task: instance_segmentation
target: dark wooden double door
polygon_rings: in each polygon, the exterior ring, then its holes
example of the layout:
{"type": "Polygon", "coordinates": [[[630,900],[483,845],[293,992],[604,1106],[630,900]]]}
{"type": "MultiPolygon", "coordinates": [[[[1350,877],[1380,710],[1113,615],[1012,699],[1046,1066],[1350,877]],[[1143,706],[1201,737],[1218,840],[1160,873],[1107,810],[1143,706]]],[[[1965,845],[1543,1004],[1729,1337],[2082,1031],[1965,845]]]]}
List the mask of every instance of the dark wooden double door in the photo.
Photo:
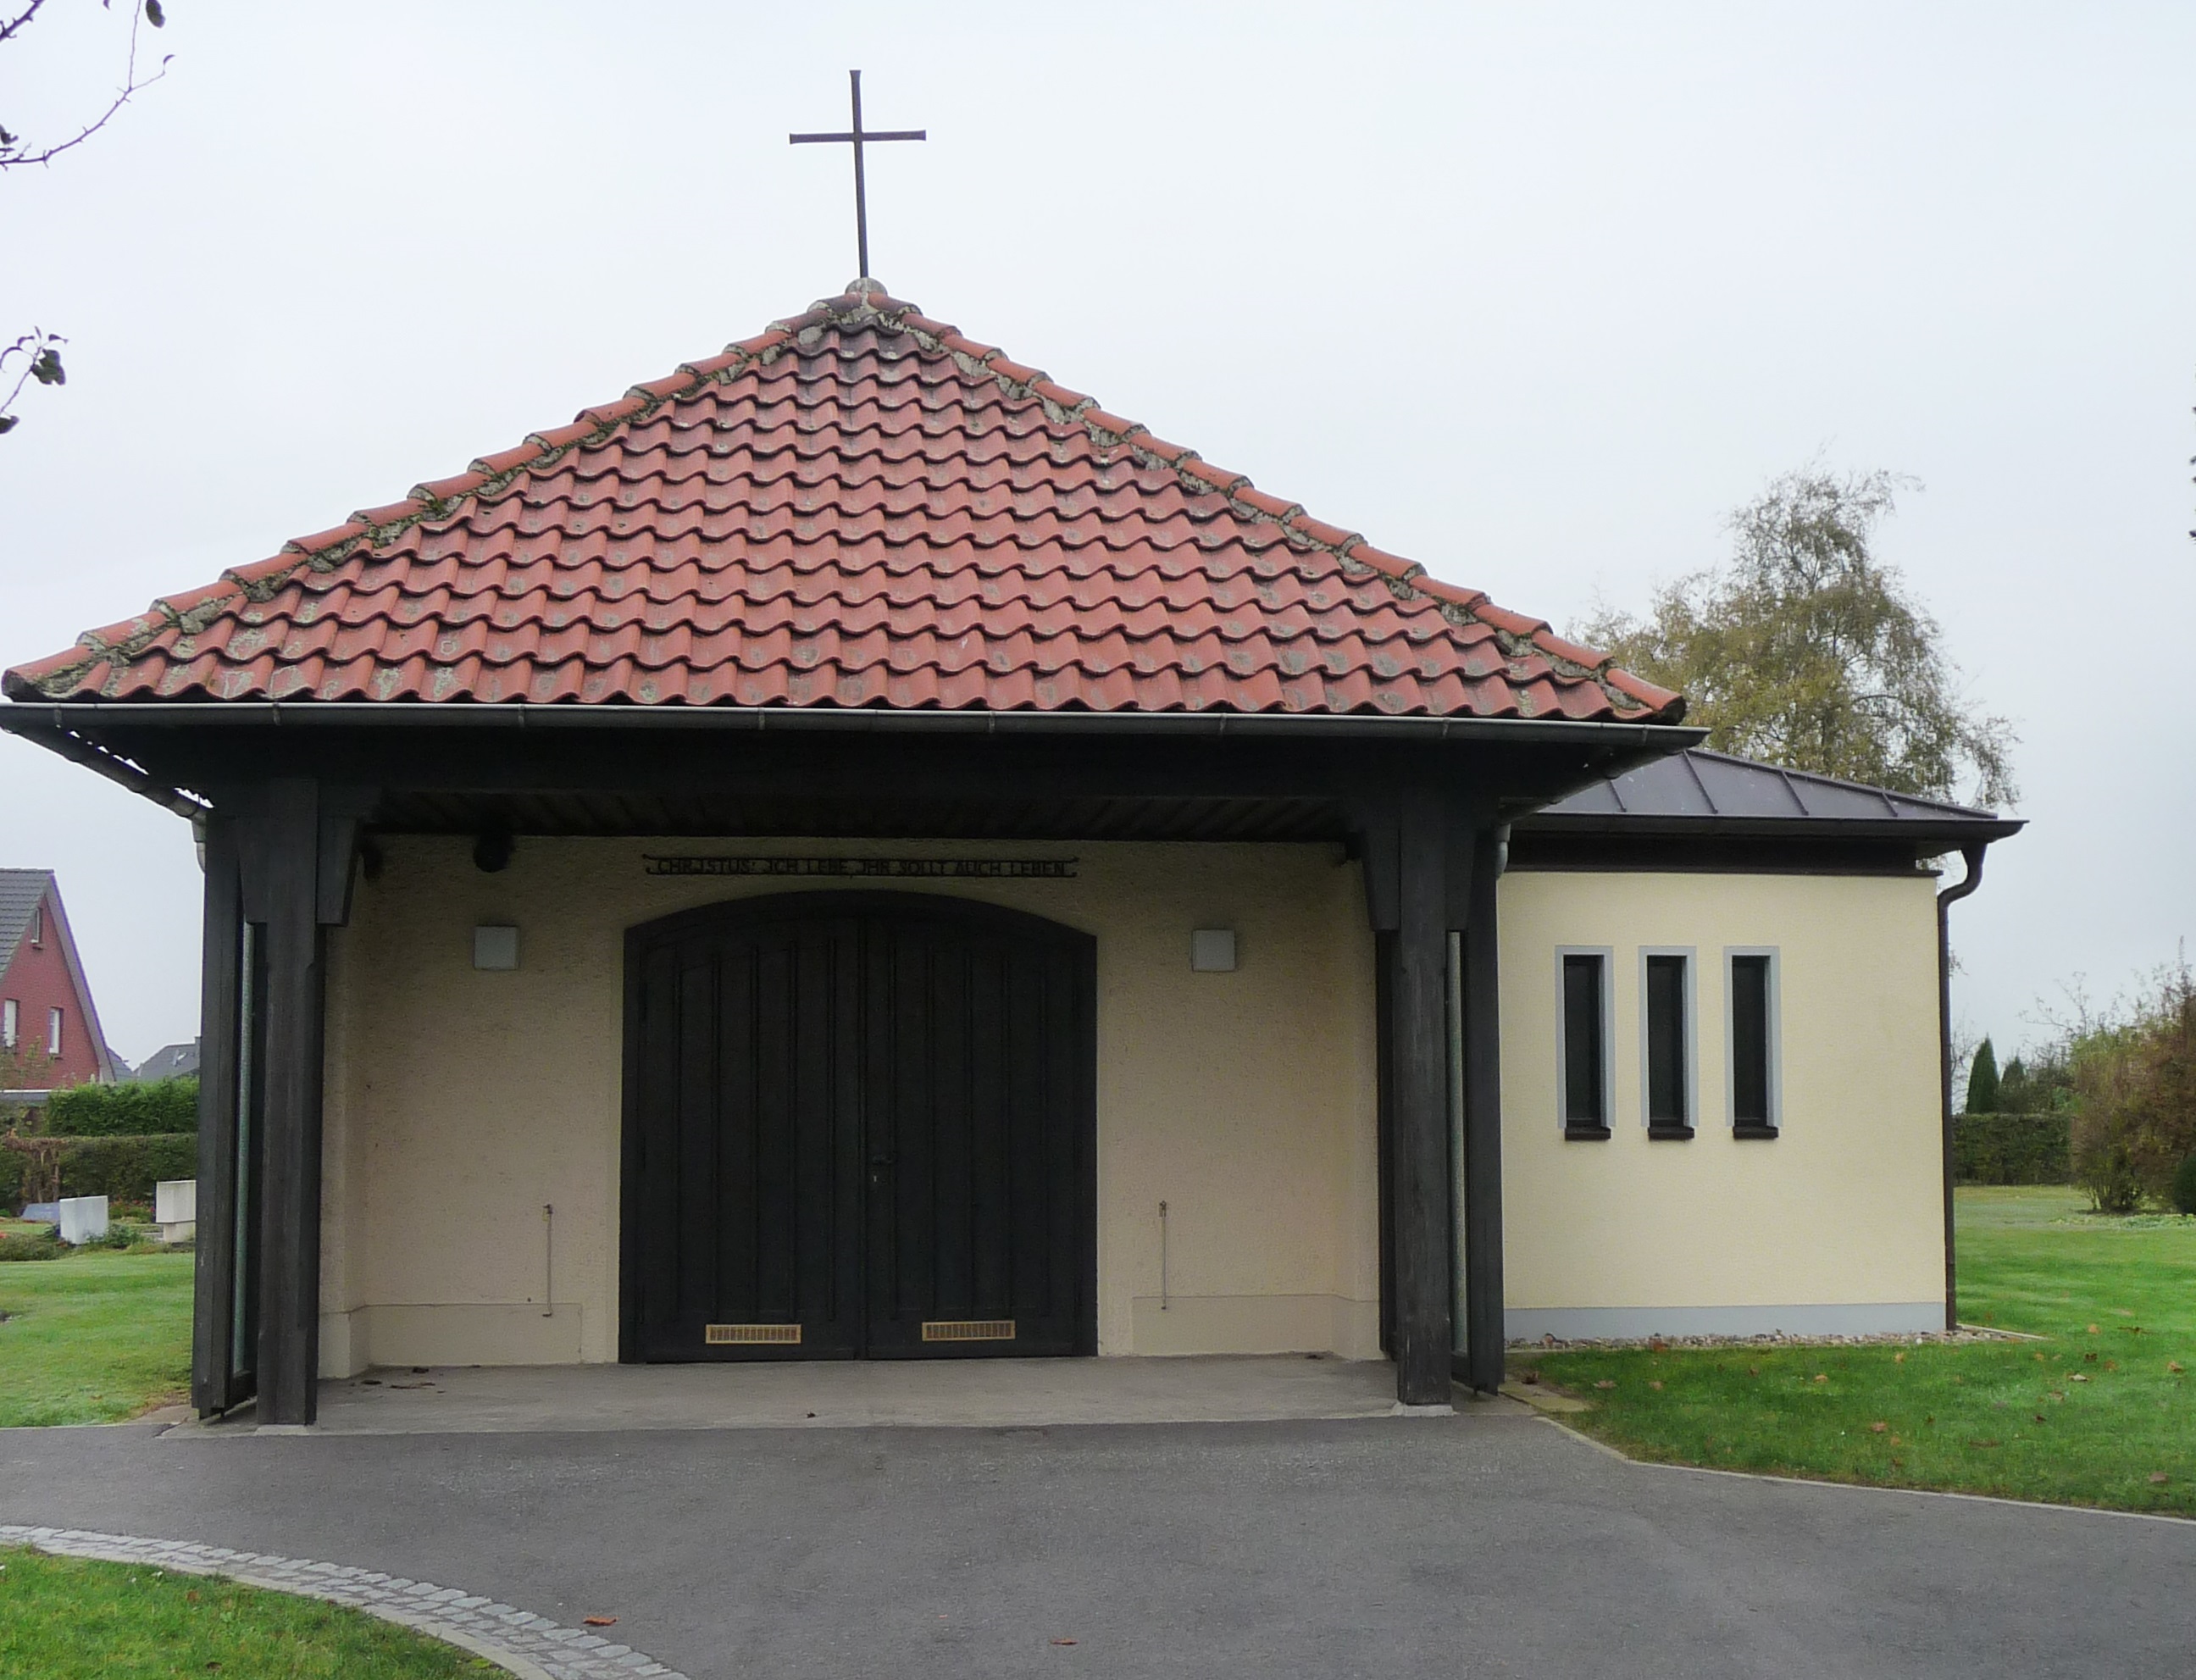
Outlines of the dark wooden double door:
{"type": "Polygon", "coordinates": [[[942,896],[860,892],[786,894],[714,906],[643,926],[627,934],[621,1358],[637,1361],[1061,1354],[1095,1353],[1095,941],[1037,917],[942,896]]]}

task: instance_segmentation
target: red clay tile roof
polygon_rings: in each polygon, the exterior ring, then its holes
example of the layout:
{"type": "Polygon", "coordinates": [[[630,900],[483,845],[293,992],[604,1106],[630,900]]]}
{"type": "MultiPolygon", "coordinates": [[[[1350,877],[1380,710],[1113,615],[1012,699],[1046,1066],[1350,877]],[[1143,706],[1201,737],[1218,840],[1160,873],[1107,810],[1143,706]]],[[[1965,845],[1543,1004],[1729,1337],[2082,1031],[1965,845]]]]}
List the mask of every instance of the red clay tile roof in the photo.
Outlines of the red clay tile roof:
{"type": "Polygon", "coordinates": [[[83,638],[73,650],[8,672],[5,691],[15,700],[318,700],[1318,713],[1676,722],[1685,702],[1472,591],[1453,586],[1219,468],[859,280],[843,295],[443,480],[83,638]]]}

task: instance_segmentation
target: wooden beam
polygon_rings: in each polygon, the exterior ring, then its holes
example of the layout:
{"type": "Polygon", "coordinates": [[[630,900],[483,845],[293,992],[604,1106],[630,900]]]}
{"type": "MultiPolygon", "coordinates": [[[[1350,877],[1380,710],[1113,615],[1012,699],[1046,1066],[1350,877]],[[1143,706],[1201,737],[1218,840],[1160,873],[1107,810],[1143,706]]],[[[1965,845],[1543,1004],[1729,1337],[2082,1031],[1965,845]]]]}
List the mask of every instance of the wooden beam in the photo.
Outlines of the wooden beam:
{"type": "Polygon", "coordinates": [[[216,813],[205,822],[197,1210],[198,1232],[194,1290],[192,1399],[201,1417],[218,1413],[230,1404],[231,1348],[236,1257],[235,1176],[240,1054],[240,966],[243,921],[234,820],[216,813]]]}
{"type": "Polygon", "coordinates": [[[1507,829],[1480,830],[1471,847],[1469,916],[1463,935],[1464,1159],[1464,1246],[1466,1280],[1465,1378],[1473,1388],[1493,1393],[1502,1382],[1505,1340],[1503,1263],[1498,887],[1505,861],[1507,829]]]}
{"type": "Polygon", "coordinates": [[[1390,1113],[1395,1256],[1395,1348],[1398,1400],[1407,1405],[1447,1404],[1451,1398],[1453,1247],[1448,1097],[1448,811],[1439,789],[1421,786],[1403,789],[1397,804],[1399,925],[1393,937],[1390,1062],[1394,1078],[1390,1113]]]}
{"type": "Polygon", "coordinates": [[[323,932],[320,915],[321,800],[316,782],[286,779],[269,785],[263,818],[267,962],[264,1174],[260,1236],[260,1318],[257,1416],[261,1424],[309,1425],[316,1416],[321,1233],[323,932]]]}

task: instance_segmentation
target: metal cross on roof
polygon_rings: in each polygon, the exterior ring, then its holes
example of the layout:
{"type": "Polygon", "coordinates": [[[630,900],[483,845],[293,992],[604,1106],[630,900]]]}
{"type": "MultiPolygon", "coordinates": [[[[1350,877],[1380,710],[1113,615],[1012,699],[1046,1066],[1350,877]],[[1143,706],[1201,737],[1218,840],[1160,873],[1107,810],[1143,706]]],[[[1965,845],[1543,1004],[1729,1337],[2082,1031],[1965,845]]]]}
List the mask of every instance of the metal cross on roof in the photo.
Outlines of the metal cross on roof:
{"type": "Polygon", "coordinates": [[[852,127],[850,131],[823,133],[789,134],[789,143],[850,143],[852,152],[860,279],[874,279],[870,268],[866,228],[864,147],[867,142],[927,140],[926,130],[864,131],[862,123],[860,71],[849,71],[852,93],[852,127]]]}

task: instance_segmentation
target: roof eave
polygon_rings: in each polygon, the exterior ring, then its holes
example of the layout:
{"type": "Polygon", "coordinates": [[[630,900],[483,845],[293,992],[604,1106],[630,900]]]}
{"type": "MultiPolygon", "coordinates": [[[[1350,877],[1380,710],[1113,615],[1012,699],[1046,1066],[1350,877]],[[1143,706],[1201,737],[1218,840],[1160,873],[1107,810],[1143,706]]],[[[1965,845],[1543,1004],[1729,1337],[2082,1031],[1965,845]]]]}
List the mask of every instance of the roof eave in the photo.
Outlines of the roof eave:
{"type": "Polygon", "coordinates": [[[1752,838],[1831,839],[1950,846],[1987,844],[2013,836],[2026,826],[2026,819],[1975,817],[1961,818],[1857,819],[1830,817],[1768,818],[1715,816],[1662,817],[1611,813],[1590,816],[1556,815],[1544,811],[1516,821],[1517,828],[1537,834],[1631,837],[1741,836],[1752,838]]]}
{"type": "Polygon", "coordinates": [[[1658,751],[1676,751],[1704,739],[1703,729],[1652,721],[1316,713],[1026,711],[876,707],[596,705],[584,703],[229,701],[14,701],[0,706],[0,730],[34,738],[91,727],[440,727],[500,729],[642,729],[886,730],[948,733],[1146,733],[1199,736],[1312,735],[1446,740],[1623,742],[1658,751]]]}

